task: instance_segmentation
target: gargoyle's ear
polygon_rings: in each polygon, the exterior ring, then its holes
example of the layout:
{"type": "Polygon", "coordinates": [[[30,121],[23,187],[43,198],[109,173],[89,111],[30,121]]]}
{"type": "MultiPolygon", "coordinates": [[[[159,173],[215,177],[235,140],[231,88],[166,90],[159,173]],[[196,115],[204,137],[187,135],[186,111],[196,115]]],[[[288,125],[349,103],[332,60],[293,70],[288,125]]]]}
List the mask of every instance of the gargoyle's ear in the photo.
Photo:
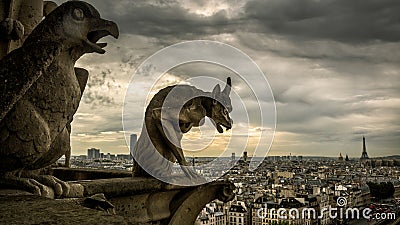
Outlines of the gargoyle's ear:
{"type": "Polygon", "coordinates": [[[197,105],[195,101],[193,100],[191,100],[191,104],[187,109],[188,111],[193,110],[195,110],[197,107],[197,105]]]}
{"type": "Polygon", "coordinates": [[[156,108],[152,110],[152,115],[151,115],[153,119],[157,119],[160,120],[161,118],[161,108],[156,108]]]}
{"type": "Polygon", "coordinates": [[[221,91],[220,86],[218,83],[214,88],[212,92],[212,95],[213,99],[217,99],[217,98],[220,94],[221,91]]]}
{"type": "Polygon", "coordinates": [[[232,86],[231,82],[231,78],[229,76],[227,79],[227,82],[225,87],[223,91],[223,93],[224,93],[229,96],[229,95],[231,91],[231,86],[232,86]]]}

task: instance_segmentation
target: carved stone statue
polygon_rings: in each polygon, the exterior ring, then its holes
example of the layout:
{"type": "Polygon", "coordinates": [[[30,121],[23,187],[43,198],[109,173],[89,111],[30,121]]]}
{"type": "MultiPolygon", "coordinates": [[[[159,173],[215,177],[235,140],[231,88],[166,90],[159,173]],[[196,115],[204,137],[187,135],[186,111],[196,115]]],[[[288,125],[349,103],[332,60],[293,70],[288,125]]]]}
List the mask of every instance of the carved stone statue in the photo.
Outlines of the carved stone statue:
{"type": "Polygon", "coordinates": [[[36,26],[42,21],[43,17],[46,17],[51,11],[57,7],[56,3],[50,1],[36,0],[24,1],[26,0],[6,0],[0,2],[0,59],[8,53],[13,50],[21,46],[25,40],[36,26]]]}
{"type": "Polygon", "coordinates": [[[224,132],[222,126],[229,130],[232,126],[232,121],[228,113],[232,111],[231,101],[229,96],[231,89],[231,79],[228,77],[225,89],[221,91],[220,86],[216,85],[212,92],[205,92],[192,86],[186,85],[177,85],[167,87],[161,90],[153,97],[148,106],[145,113],[145,119],[141,134],[132,153],[136,162],[133,169],[133,176],[148,176],[148,174],[159,177],[166,177],[172,174],[172,162],[178,161],[184,173],[190,179],[197,179],[200,175],[189,169],[180,145],[183,134],[188,132],[193,127],[197,127],[203,125],[205,116],[209,117],[215,126],[219,133],[224,132]]]}
{"type": "Polygon", "coordinates": [[[105,43],[95,43],[101,38],[110,34],[117,39],[119,33],[117,25],[113,22],[102,19],[98,11],[88,3],[77,1],[71,1],[63,4],[53,10],[31,33],[20,48],[14,50],[0,60],[0,116],[0,169],[1,183],[17,186],[40,195],[47,195],[46,186],[54,190],[56,197],[64,195],[68,192],[68,184],[51,176],[45,175],[40,176],[31,171],[43,168],[53,163],[70,149],[70,123],[78,107],[89,73],[83,68],[74,68],[75,63],[83,54],[96,52],[101,54],[105,53],[105,43]]]}

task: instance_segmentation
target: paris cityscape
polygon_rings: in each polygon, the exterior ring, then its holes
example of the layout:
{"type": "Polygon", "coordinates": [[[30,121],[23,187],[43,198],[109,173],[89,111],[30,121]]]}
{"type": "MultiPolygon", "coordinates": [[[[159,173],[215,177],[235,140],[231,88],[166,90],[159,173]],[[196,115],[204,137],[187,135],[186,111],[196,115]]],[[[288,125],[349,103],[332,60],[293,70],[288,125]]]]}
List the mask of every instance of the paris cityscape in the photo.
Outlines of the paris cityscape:
{"type": "Polygon", "coordinates": [[[0,224],[62,225],[66,224],[185,225],[400,225],[400,88],[400,1],[288,0],[220,0],[216,1],[158,0],[135,1],[129,0],[102,1],[98,0],[2,0],[0,7],[0,224]]]}
{"type": "MultiPolygon", "coordinates": [[[[201,165],[209,164],[216,159],[211,157],[187,157],[187,161],[203,176],[212,172],[211,176],[223,176],[218,179],[228,179],[236,185],[236,195],[235,199],[227,203],[215,200],[207,204],[198,216],[195,223],[197,225],[205,224],[210,225],[254,225],[281,224],[311,225],[348,224],[398,224],[400,209],[400,156],[394,156],[371,158],[368,155],[365,137],[362,137],[362,150],[360,150],[360,158],[350,158],[344,153],[339,153],[337,158],[320,156],[309,157],[289,155],[285,156],[269,156],[257,159],[262,161],[261,165],[254,171],[249,171],[249,163],[251,159],[245,151],[242,156],[236,156],[233,152],[231,158],[218,158],[218,163],[226,164],[233,163],[232,168],[228,171],[215,172],[214,165],[208,172],[201,165]],[[296,210],[297,214],[289,213],[289,210],[296,210]],[[330,209],[336,209],[337,212],[321,209],[330,209]],[[338,202],[344,200],[345,204],[338,202]],[[352,212],[357,209],[357,213],[352,212]]],[[[90,148],[87,155],[71,156],[71,168],[86,168],[106,170],[132,171],[132,158],[130,154],[118,154],[102,153],[100,149],[90,148]]],[[[134,133],[131,137],[131,148],[135,143],[137,137],[134,133]]],[[[62,158],[59,163],[64,163],[62,158]]]]}

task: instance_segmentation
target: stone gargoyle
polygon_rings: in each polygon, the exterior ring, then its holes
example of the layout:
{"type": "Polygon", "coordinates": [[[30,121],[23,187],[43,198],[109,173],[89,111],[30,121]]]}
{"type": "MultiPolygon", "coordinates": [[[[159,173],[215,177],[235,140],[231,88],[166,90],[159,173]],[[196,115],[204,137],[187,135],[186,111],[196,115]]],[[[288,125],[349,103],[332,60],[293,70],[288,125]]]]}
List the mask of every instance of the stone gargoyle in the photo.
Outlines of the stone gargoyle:
{"type": "Polygon", "coordinates": [[[39,175],[34,171],[51,165],[70,149],[70,129],[69,125],[79,105],[88,76],[88,72],[81,68],[74,68],[75,62],[86,53],[105,53],[106,43],[97,43],[100,38],[110,35],[118,39],[119,32],[117,25],[113,22],[102,19],[98,11],[90,4],[79,1],[71,1],[63,4],[52,11],[30,34],[21,47],[11,52],[0,61],[0,179],[2,184],[15,186],[39,195],[50,197],[49,188],[53,189],[55,197],[66,196],[69,190],[67,183],[48,175],[39,175]]]}
{"type": "Polygon", "coordinates": [[[219,133],[223,133],[223,125],[228,131],[232,126],[232,120],[229,115],[232,110],[231,100],[229,96],[231,89],[231,79],[228,77],[226,86],[222,92],[220,86],[216,85],[212,92],[205,92],[192,86],[186,85],[176,85],[167,87],[159,91],[152,99],[147,107],[145,114],[145,119],[141,134],[132,152],[135,162],[133,169],[133,176],[146,176],[150,175],[158,177],[167,177],[171,175],[173,162],[177,161],[187,178],[191,180],[201,178],[198,174],[189,168],[180,145],[184,133],[187,133],[193,127],[197,127],[203,125],[205,116],[209,117],[219,133]],[[167,103],[166,99],[171,99],[167,103]]]}

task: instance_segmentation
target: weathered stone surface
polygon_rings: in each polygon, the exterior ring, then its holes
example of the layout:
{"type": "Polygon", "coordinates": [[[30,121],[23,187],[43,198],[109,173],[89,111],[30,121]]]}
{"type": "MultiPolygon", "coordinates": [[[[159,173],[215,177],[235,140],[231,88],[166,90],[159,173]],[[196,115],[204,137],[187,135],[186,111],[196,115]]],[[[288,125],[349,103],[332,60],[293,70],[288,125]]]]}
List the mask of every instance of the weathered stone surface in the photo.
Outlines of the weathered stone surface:
{"type": "MultiPolygon", "coordinates": [[[[224,202],[233,200],[235,187],[232,183],[223,181],[218,181],[198,186],[190,187],[185,187],[166,184],[153,178],[147,178],[140,177],[136,178],[123,178],[103,179],[87,181],[76,181],[75,184],[81,184],[84,188],[84,196],[90,196],[97,193],[103,193],[115,208],[116,213],[125,217],[127,221],[135,224],[140,223],[148,223],[161,220],[163,224],[173,224],[177,225],[188,224],[193,224],[197,216],[204,206],[206,204],[214,199],[218,199],[224,202]]],[[[83,197],[81,196],[70,196],[73,197],[83,197]]]]}
{"type": "MultiPolygon", "coordinates": [[[[134,224],[174,224],[178,225],[185,224],[192,224],[206,203],[210,202],[216,198],[224,202],[231,201],[234,197],[235,186],[231,183],[227,181],[217,181],[197,186],[189,187],[178,186],[165,183],[153,178],[145,177],[136,177],[132,178],[127,177],[123,178],[100,179],[94,180],[79,180],[70,182],[70,184],[81,185],[84,190],[81,195],[71,196],[69,197],[80,198],[90,196],[99,193],[103,193],[106,197],[115,207],[115,212],[119,215],[124,216],[127,222],[134,224]]],[[[60,174],[66,171],[70,170],[69,174],[76,172],[82,174],[83,169],[70,169],[62,168],[57,172],[60,174]]],[[[98,175],[112,171],[101,171],[87,170],[91,172],[86,174],[89,176],[98,173],[98,175]]],[[[115,171],[116,175],[126,175],[126,172],[119,172],[115,171]]],[[[80,177],[84,179],[89,177],[80,177]]]]}
{"type": "Polygon", "coordinates": [[[84,188],[84,196],[88,196],[99,193],[104,193],[107,197],[120,196],[125,196],[133,194],[137,194],[147,192],[161,191],[165,185],[165,184],[153,178],[113,178],[111,179],[85,180],[76,181],[71,183],[81,184],[84,188]]]}
{"type": "Polygon", "coordinates": [[[14,0],[12,1],[1,1],[0,6],[0,59],[6,55],[6,54],[22,45],[24,41],[35,27],[39,24],[43,17],[43,0],[32,0],[28,1],[20,0],[14,0]]]}
{"type": "MultiPolygon", "coordinates": [[[[7,224],[15,221],[15,224],[61,224],[53,221],[57,219],[63,222],[62,224],[70,224],[80,222],[84,224],[91,224],[98,220],[98,224],[108,224],[117,223],[121,220],[119,216],[124,216],[124,224],[168,224],[172,225],[193,224],[193,222],[206,203],[216,199],[226,202],[233,199],[235,186],[231,183],[226,181],[218,181],[198,186],[188,187],[177,186],[164,183],[154,178],[138,177],[136,178],[126,177],[124,178],[116,178],[72,181],[68,182],[71,188],[80,191],[75,191],[71,190],[69,198],[54,200],[46,199],[32,195],[33,197],[27,197],[29,193],[17,190],[10,190],[0,189],[0,224],[7,222],[7,224]],[[115,207],[116,217],[109,216],[103,212],[93,211],[83,208],[86,199],[100,193],[105,195],[106,201],[115,207]],[[42,208],[52,208],[45,210],[46,216],[42,218],[29,221],[25,219],[25,214],[21,214],[23,209],[27,209],[29,212],[28,218],[32,217],[41,216],[42,208]],[[82,219],[90,216],[92,213],[94,218],[93,222],[90,217],[87,221],[82,219]],[[18,214],[11,213],[5,209],[9,208],[18,214]],[[19,204],[20,208],[14,210],[19,204]],[[68,218],[63,214],[70,215],[68,218]],[[76,213],[77,208],[80,213],[76,213]]],[[[63,168],[56,172],[60,175],[63,171],[72,170],[62,176],[67,177],[75,172],[79,173],[81,178],[87,179],[82,172],[85,169],[67,169],[63,168]]],[[[98,171],[88,170],[86,175],[92,176],[98,172],[97,176],[108,171],[98,171]]],[[[126,175],[126,173],[122,173],[118,175],[126,175]]],[[[116,175],[120,172],[115,171],[116,175]]]]}
{"type": "Polygon", "coordinates": [[[52,168],[50,173],[54,176],[62,180],[67,181],[88,180],[104,179],[113,178],[119,178],[130,177],[133,175],[129,172],[127,171],[107,170],[91,169],[67,168],[59,167],[57,168],[52,168]]]}
{"type": "Polygon", "coordinates": [[[0,224],[16,224],[20,225],[25,224],[50,224],[54,225],[59,224],[61,225],[70,224],[134,224],[126,222],[124,217],[117,215],[110,215],[105,212],[83,207],[72,202],[69,202],[50,199],[32,195],[24,195],[20,196],[0,196],[0,224]]]}
{"type": "Polygon", "coordinates": [[[0,121],[4,122],[0,129],[8,132],[8,137],[2,137],[0,152],[1,160],[7,163],[2,163],[1,170],[10,171],[22,168],[38,169],[49,165],[59,158],[66,151],[61,147],[69,146],[69,136],[66,126],[71,120],[78,107],[82,90],[74,69],[74,64],[83,54],[93,52],[105,53],[103,49],[95,43],[100,38],[107,35],[119,36],[116,24],[96,17],[98,13],[91,5],[81,2],[67,2],[56,9],[41,22],[31,33],[21,48],[8,54],[0,63],[2,68],[0,75],[6,82],[2,83],[2,96],[6,101],[2,103],[0,121]],[[53,48],[57,49],[42,57],[40,53],[53,48]],[[35,144],[29,147],[22,142],[31,142],[35,144]],[[76,12],[79,18],[73,17],[76,12]],[[92,36],[92,40],[88,40],[88,36],[92,36]]]}
{"type": "Polygon", "coordinates": [[[214,182],[196,187],[192,189],[188,189],[181,194],[176,195],[174,199],[171,202],[170,208],[172,215],[166,224],[173,225],[190,224],[194,224],[195,220],[197,216],[205,205],[215,199],[225,202],[233,200],[235,187],[232,183],[228,182],[221,182],[214,182]]]}
{"type": "MultiPolygon", "coordinates": [[[[41,196],[46,188],[37,187],[37,179],[26,172],[22,173],[23,179],[12,175],[22,170],[29,171],[40,169],[50,165],[70,150],[70,123],[78,107],[88,76],[87,70],[74,68],[75,63],[83,54],[96,52],[103,55],[106,44],[102,43],[95,43],[101,38],[108,35],[118,38],[119,32],[115,23],[100,18],[99,12],[88,3],[77,1],[67,2],[54,9],[54,3],[44,10],[42,0],[36,0],[31,2],[11,1],[12,4],[19,3],[19,18],[25,18],[29,20],[24,24],[36,26],[25,40],[22,46],[6,55],[0,62],[0,119],[0,177],[16,185],[21,185],[41,196]],[[41,21],[43,10],[47,15],[45,19],[41,21]],[[37,18],[38,17],[41,24],[37,25],[37,18]],[[31,180],[23,178],[33,178],[35,181],[31,180]]],[[[57,180],[42,179],[46,182],[41,184],[54,188],[56,197],[67,193],[65,183],[57,180]],[[64,190],[56,190],[61,185],[64,190]]],[[[13,14],[12,8],[8,10],[13,14]]]]}

